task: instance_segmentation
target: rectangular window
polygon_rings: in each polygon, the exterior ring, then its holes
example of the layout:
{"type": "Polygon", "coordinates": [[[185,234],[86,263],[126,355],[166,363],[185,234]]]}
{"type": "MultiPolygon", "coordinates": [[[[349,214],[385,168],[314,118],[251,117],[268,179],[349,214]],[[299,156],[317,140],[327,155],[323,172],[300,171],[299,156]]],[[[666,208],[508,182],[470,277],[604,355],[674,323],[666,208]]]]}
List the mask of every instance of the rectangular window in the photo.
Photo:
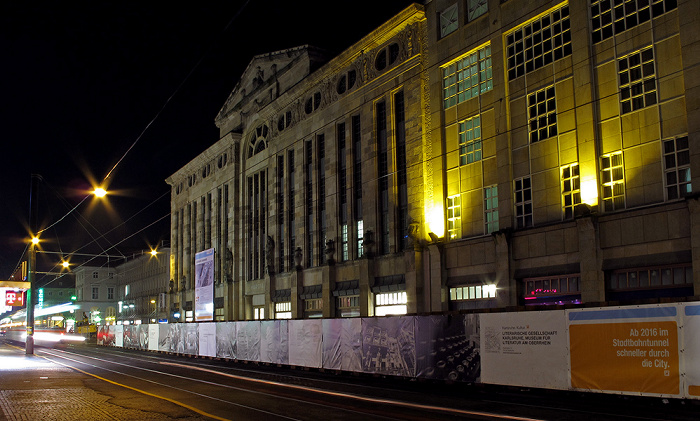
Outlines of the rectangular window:
{"type": "Polygon", "coordinates": [[[457,29],[459,24],[458,19],[458,6],[459,5],[455,4],[445,9],[441,14],[440,12],[440,36],[441,38],[453,32],[457,29]]]}
{"type": "Polygon", "coordinates": [[[613,211],[625,208],[624,175],[622,152],[616,152],[616,153],[605,155],[601,157],[601,177],[602,185],[603,205],[605,211],[613,211]]]}
{"type": "Polygon", "coordinates": [[[517,228],[533,227],[532,191],[530,176],[514,180],[515,209],[516,223],[517,228]]]}
{"type": "Polygon", "coordinates": [[[447,198],[447,214],[448,236],[449,239],[457,239],[461,238],[461,195],[456,195],[447,198]]]}
{"type": "Polygon", "coordinates": [[[287,211],[289,243],[288,264],[288,268],[294,268],[296,264],[294,260],[294,256],[296,248],[295,210],[296,212],[295,203],[295,162],[294,151],[290,150],[288,153],[288,160],[287,173],[289,186],[288,191],[288,200],[289,206],[287,211]]]}
{"type": "Polygon", "coordinates": [[[553,137],[557,135],[557,125],[555,90],[553,85],[528,95],[528,113],[530,141],[532,143],[548,138],[553,137]]]}
{"type": "Polygon", "coordinates": [[[475,162],[480,161],[482,157],[482,144],[481,133],[480,116],[475,116],[459,123],[459,155],[460,165],[466,165],[475,162]]]}
{"type": "Polygon", "coordinates": [[[477,285],[453,287],[449,288],[450,301],[474,300],[479,299],[490,299],[496,297],[496,284],[487,284],[485,285],[477,285]]]}
{"type": "Polygon", "coordinates": [[[488,234],[495,232],[499,230],[498,194],[498,189],[497,185],[484,187],[484,210],[485,232],[488,234]]]}
{"type": "Polygon", "coordinates": [[[248,261],[248,271],[249,279],[258,279],[264,276],[266,263],[264,250],[266,235],[266,212],[267,208],[266,189],[266,173],[264,170],[260,172],[248,177],[248,261]]]}
{"type": "Polygon", "coordinates": [[[314,299],[304,299],[304,318],[321,318],[323,310],[323,299],[319,298],[314,299]]]}
{"type": "Polygon", "coordinates": [[[527,278],[523,279],[524,289],[524,299],[526,305],[550,305],[577,304],[581,304],[580,289],[580,274],[572,274],[552,276],[527,278]]]}
{"type": "Polygon", "coordinates": [[[317,161],[318,183],[318,191],[317,195],[318,199],[318,239],[319,245],[317,249],[319,250],[318,255],[319,264],[325,264],[325,255],[324,251],[327,238],[326,237],[327,222],[326,215],[326,191],[325,187],[326,179],[325,164],[326,166],[325,155],[325,137],[322,133],[317,136],[317,161]]]}
{"type": "Polygon", "coordinates": [[[406,149],[405,105],[403,90],[394,95],[395,111],[396,160],[396,173],[398,202],[397,206],[398,210],[398,231],[399,235],[398,244],[399,251],[405,250],[408,245],[408,223],[409,225],[408,204],[407,172],[406,149]]]}
{"type": "Polygon", "coordinates": [[[356,227],[355,236],[357,247],[355,257],[360,258],[363,254],[362,242],[363,240],[363,226],[362,203],[362,161],[361,138],[361,124],[360,115],[352,116],[351,139],[352,143],[353,165],[353,187],[354,209],[353,215],[356,227]]]}
{"type": "Polygon", "coordinates": [[[254,306],[253,310],[254,312],[254,320],[264,320],[265,318],[265,311],[264,306],[254,306]]]}
{"type": "Polygon", "coordinates": [[[107,298],[108,300],[112,300],[115,298],[114,295],[115,288],[113,287],[108,287],[107,290],[107,298]]]}
{"type": "Polygon", "coordinates": [[[278,270],[280,273],[285,271],[285,222],[286,218],[285,213],[285,189],[284,166],[284,155],[279,155],[277,158],[277,211],[278,233],[278,245],[277,249],[278,255],[278,270]]]}
{"type": "Polygon", "coordinates": [[[314,206],[313,193],[313,153],[312,140],[305,141],[305,197],[306,234],[306,242],[305,246],[306,258],[306,266],[311,268],[314,264],[314,246],[313,235],[315,218],[313,210],[314,206]]]}
{"type": "Polygon", "coordinates": [[[593,42],[596,43],[611,37],[615,34],[619,34],[642,23],[646,22],[653,18],[657,17],[677,7],[677,0],[628,0],[624,1],[600,0],[591,0],[592,36],[593,42]]]}
{"type": "Polygon", "coordinates": [[[341,225],[341,248],[340,253],[341,261],[345,261],[349,260],[348,237],[348,226],[346,222],[345,224],[341,225]]]}
{"type": "Polygon", "coordinates": [[[493,88],[493,79],[490,42],[471,51],[442,67],[443,77],[443,94],[444,108],[448,108],[469,99],[476,97],[481,93],[489,91],[493,88]]]}
{"type": "Polygon", "coordinates": [[[509,80],[513,80],[562,58],[572,54],[569,12],[568,3],[567,5],[548,11],[537,19],[517,28],[506,36],[506,47],[508,76],[509,80]]]}
{"type": "Polygon", "coordinates": [[[359,295],[354,295],[350,296],[342,296],[336,297],[336,312],[337,317],[359,317],[360,315],[359,295]]]}
{"type": "Polygon", "coordinates": [[[99,298],[99,287],[92,286],[92,294],[91,296],[93,300],[98,300],[99,298]]]}
{"type": "Polygon", "coordinates": [[[376,104],[376,124],[377,140],[378,162],[378,176],[379,174],[378,187],[379,235],[378,254],[389,254],[389,149],[388,144],[386,103],[382,101],[376,104]]]}
{"type": "Polygon", "coordinates": [[[400,292],[380,293],[375,294],[375,316],[398,315],[403,315],[407,313],[407,295],[405,291],[400,292]]]}
{"type": "Polygon", "coordinates": [[[339,193],[338,197],[339,205],[339,223],[341,230],[341,243],[340,252],[338,257],[340,261],[346,261],[349,259],[348,252],[348,235],[347,226],[348,222],[347,171],[347,165],[346,161],[347,155],[346,142],[345,123],[338,123],[336,135],[337,137],[338,159],[338,187],[339,193]]]}
{"type": "Polygon", "coordinates": [[[279,302],[275,304],[275,319],[291,319],[292,315],[291,308],[291,302],[279,302]]]}
{"type": "Polygon", "coordinates": [[[635,290],[664,288],[681,287],[685,287],[693,284],[692,271],[692,265],[688,264],[682,264],[678,265],[670,265],[640,268],[616,270],[611,273],[608,283],[609,290],[635,290]]]}
{"type": "Polygon", "coordinates": [[[484,0],[468,0],[467,3],[468,8],[467,15],[468,21],[470,22],[483,15],[488,11],[488,1],[484,0]]]}
{"type": "Polygon", "coordinates": [[[216,321],[225,321],[224,309],[223,307],[221,308],[215,308],[214,319],[216,321]]]}
{"type": "Polygon", "coordinates": [[[668,139],[663,141],[666,192],[668,201],[688,196],[692,193],[691,179],[690,158],[688,139],[687,135],[673,139],[668,139]]]}
{"type": "Polygon", "coordinates": [[[618,70],[620,93],[621,110],[622,114],[628,113],[657,103],[655,74],[653,49],[650,47],[645,49],[638,51],[618,60],[618,70]]]}
{"type": "Polygon", "coordinates": [[[577,163],[576,163],[561,168],[562,199],[564,219],[569,219],[573,218],[576,205],[581,203],[579,167],[577,163]]]}
{"type": "Polygon", "coordinates": [[[363,256],[364,252],[363,247],[364,241],[364,237],[363,220],[360,220],[356,222],[356,228],[357,250],[357,257],[359,258],[363,256]]]}

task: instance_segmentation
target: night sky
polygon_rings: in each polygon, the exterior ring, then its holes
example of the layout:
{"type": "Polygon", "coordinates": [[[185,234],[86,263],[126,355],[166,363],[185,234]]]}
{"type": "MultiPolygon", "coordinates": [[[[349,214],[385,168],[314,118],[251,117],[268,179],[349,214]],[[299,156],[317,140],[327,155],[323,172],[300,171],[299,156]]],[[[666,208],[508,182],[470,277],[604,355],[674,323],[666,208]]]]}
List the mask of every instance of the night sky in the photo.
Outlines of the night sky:
{"type": "MultiPolygon", "coordinates": [[[[361,1],[341,3],[322,1],[292,2],[287,1],[233,0],[225,2],[78,1],[4,2],[0,5],[0,111],[2,156],[0,194],[0,279],[7,279],[22,257],[28,237],[31,174],[40,174],[43,180],[32,200],[38,200],[40,226],[56,225],[42,233],[42,250],[94,254],[107,250],[108,255],[132,254],[169,240],[169,187],[164,180],[220,138],[213,120],[251,59],[258,54],[309,44],[336,54],[353,44],[412,2],[408,1],[361,1]],[[110,177],[108,202],[95,203],[91,197],[80,203],[90,189],[90,180],[101,182],[119,161],[110,177]]],[[[58,256],[39,254],[39,270],[51,271],[58,256]]],[[[39,287],[50,282],[53,277],[38,277],[39,287]]]]}

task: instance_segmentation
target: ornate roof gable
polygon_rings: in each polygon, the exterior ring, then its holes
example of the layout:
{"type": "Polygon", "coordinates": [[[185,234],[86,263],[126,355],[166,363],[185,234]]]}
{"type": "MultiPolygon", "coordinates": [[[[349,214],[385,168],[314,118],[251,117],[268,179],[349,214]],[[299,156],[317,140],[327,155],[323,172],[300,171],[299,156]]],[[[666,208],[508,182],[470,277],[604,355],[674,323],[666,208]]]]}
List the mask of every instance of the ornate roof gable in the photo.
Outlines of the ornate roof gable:
{"type": "Polygon", "coordinates": [[[324,62],[325,58],[317,48],[306,45],[298,47],[259,55],[254,57],[249,64],[223,106],[216,119],[217,126],[221,128],[233,115],[243,113],[248,114],[268,104],[297,83],[305,78],[318,66],[318,62],[324,62]]]}

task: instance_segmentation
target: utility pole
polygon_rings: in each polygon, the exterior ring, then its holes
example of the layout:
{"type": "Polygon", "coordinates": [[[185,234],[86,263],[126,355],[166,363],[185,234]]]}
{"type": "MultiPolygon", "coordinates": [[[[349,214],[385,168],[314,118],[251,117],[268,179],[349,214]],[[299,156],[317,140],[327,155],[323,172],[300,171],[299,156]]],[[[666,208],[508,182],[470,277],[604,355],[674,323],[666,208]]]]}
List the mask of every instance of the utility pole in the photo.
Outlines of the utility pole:
{"type": "Polygon", "coordinates": [[[38,224],[38,187],[41,176],[37,174],[32,174],[31,178],[30,197],[30,209],[29,226],[32,237],[29,248],[27,281],[29,282],[29,288],[26,295],[26,355],[33,355],[34,351],[34,305],[33,300],[34,284],[34,280],[36,269],[36,247],[39,242],[33,241],[37,238],[38,224]]]}

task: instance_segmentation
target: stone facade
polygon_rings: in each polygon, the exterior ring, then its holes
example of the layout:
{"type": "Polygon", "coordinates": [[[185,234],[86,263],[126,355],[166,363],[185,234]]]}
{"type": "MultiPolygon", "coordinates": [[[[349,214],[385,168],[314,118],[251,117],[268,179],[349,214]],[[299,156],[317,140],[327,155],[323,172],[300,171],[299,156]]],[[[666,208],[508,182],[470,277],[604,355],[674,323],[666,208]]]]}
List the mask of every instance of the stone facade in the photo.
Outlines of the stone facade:
{"type": "Polygon", "coordinates": [[[254,57],[216,118],[221,139],[166,180],[172,186],[171,301],[179,312],[192,311],[195,253],[215,249],[215,320],[365,316],[402,313],[414,314],[484,308],[679,299],[696,296],[700,287],[697,202],[699,137],[697,64],[700,33],[690,22],[699,14],[694,1],[659,1],[649,8],[611,9],[607,0],[589,2],[438,0],[410,6],[336,57],[329,58],[308,45],[254,57]]]}

